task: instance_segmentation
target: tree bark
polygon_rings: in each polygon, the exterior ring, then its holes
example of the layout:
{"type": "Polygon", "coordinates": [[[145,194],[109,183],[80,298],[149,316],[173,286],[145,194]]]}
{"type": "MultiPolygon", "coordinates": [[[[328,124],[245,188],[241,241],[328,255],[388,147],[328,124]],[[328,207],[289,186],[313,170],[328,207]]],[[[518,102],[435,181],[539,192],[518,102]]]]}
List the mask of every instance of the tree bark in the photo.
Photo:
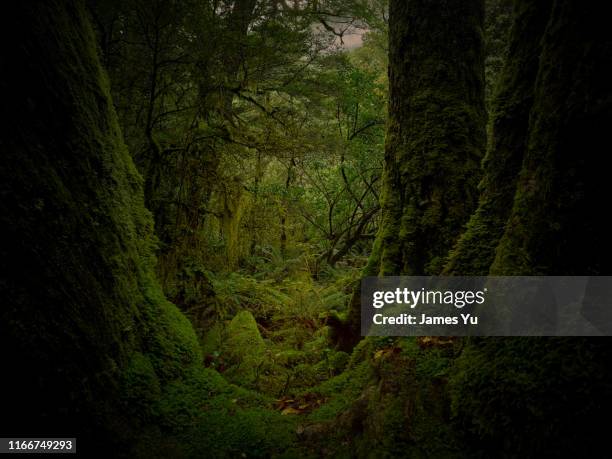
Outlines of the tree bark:
{"type": "Polygon", "coordinates": [[[109,93],[108,79],[99,62],[94,36],[82,3],[49,0],[44,2],[20,2],[11,9],[11,20],[16,26],[2,30],[11,35],[2,37],[0,88],[3,92],[0,176],[0,218],[5,234],[0,245],[1,280],[0,285],[0,358],[3,366],[2,433],[7,436],[29,433],[50,436],[77,436],[82,445],[96,448],[96,455],[110,455],[118,443],[132,440],[141,419],[146,417],[144,405],[126,403],[125,394],[136,393],[151,401],[167,381],[180,379],[190,363],[201,362],[196,337],[188,322],[163,296],[153,276],[152,219],[144,207],[142,181],[125,147],[109,93]],[[128,376],[135,372],[140,376],[134,381],[128,376]]]}
{"type": "Polygon", "coordinates": [[[511,210],[519,173],[526,148],[526,137],[534,95],[534,89],[541,49],[540,43],[549,17],[552,0],[544,0],[536,2],[525,0],[516,0],[514,13],[515,19],[510,34],[510,43],[504,66],[499,77],[494,99],[488,150],[483,162],[484,176],[479,186],[481,193],[478,207],[468,224],[467,228],[454,249],[443,273],[468,276],[473,275],[487,275],[495,254],[495,250],[503,233],[505,225],[511,210]]]}
{"type": "Polygon", "coordinates": [[[606,153],[612,109],[610,82],[612,78],[612,43],[605,18],[597,4],[586,4],[572,0],[556,0],[542,40],[542,48],[526,140],[526,148],[511,212],[490,272],[497,275],[574,275],[609,274],[611,255],[608,231],[602,220],[602,199],[609,194],[609,159],[606,153]]]}
{"type": "Polygon", "coordinates": [[[484,5],[482,1],[439,0],[435,1],[414,0],[410,1],[391,1],[389,16],[389,65],[390,103],[386,145],[382,205],[382,219],[380,257],[378,273],[384,275],[416,275],[437,274],[441,271],[448,252],[475,207],[480,164],[485,145],[483,25],[484,5]]]}
{"type": "MultiPolygon", "coordinates": [[[[485,148],[484,57],[482,29],[484,18],[484,2],[479,0],[391,0],[389,12],[389,111],[381,202],[382,212],[381,227],[364,275],[433,275],[441,272],[450,249],[456,241],[476,204],[480,162],[485,148]]],[[[350,341],[355,342],[359,339],[360,295],[358,287],[350,303],[348,320],[354,333],[350,341]]]]}

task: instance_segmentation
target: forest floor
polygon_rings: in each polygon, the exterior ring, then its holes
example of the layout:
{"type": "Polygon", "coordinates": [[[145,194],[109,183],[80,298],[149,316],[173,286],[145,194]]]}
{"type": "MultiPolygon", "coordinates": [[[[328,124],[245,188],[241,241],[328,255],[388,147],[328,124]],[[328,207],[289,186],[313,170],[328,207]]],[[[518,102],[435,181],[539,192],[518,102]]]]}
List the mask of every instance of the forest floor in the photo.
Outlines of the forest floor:
{"type": "Polygon", "coordinates": [[[360,271],[354,267],[327,269],[315,281],[304,263],[297,263],[277,269],[268,269],[263,276],[235,273],[210,276],[215,293],[217,312],[226,316],[225,320],[214,319],[202,327],[200,336],[206,371],[192,394],[177,394],[178,406],[170,402],[162,410],[169,410],[173,417],[188,417],[187,425],[194,426],[180,434],[178,442],[187,446],[187,456],[197,456],[202,450],[211,451],[215,456],[268,457],[344,457],[399,452],[403,455],[415,448],[440,449],[435,440],[440,438],[446,452],[454,449],[450,431],[446,425],[448,403],[442,390],[450,360],[454,353],[452,343],[436,343],[420,339],[370,338],[363,340],[350,354],[333,348],[326,317],[342,317],[360,271]],[[406,437],[406,410],[410,411],[412,434],[406,437]],[[436,432],[434,438],[428,439],[432,430],[436,432]]]}

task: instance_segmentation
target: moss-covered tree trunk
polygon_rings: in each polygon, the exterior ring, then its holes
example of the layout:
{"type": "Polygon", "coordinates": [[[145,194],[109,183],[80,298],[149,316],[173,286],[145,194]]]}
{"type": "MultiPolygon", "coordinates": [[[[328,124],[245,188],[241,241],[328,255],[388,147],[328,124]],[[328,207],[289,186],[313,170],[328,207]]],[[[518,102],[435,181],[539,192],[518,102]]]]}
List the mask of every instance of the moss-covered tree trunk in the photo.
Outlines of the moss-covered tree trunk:
{"type": "Polygon", "coordinates": [[[448,253],[476,204],[480,164],[485,144],[483,25],[484,6],[482,1],[474,0],[400,1],[390,1],[389,22],[389,67],[390,101],[383,188],[381,241],[377,272],[382,275],[408,275],[439,274],[448,253]]]}
{"type": "MultiPolygon", "coordinates": [[[[609,192],[609,127],[612,116],[612,38],[601,5],[570,0],[535,2],[518,0],[510,51],[498,90],[491,142],[485,167],[486,173],[479,207],[451,258],[447,271],[458,274],[526,275],[609,275],[611,263],[609,233],[603,214],[609,192]]],[[[612,390],[610,370],[611,347],[608,341],[596,339],[531,337],[527,338],[476,338],[466,342],[451,379],[455,418],[466,425],[466,436],[477,448],[508,457],[521,457],[595,455],[606,446],[609,428],[601,421],[611,410],[612,390]]]]}
{"type": "Polygon", "coordinates": [[[556,0],[553,6],[542,42],[533,101],[525,143],[526,148],[512,209],[490,270],[491,274],[514,275],[570,275],[609,274],[611,264],[608,228],[602,222],[602,203],[609,194],[609,128],[612,117],[612,102],[610,87],[612,79],[612,42],[604,15],[597,5],[570,0],[556,0]]]}
{"type": "MultiPolygon", "coordinates": [[[[484,2],[479,0],[391,0],[389,10],[389,107],[382,195],[382,222],[364,275],[435,275],[441,272],[449,252],[476,205],[480,164],[486,143],[484,96],[484,61],[483,38],[484,2]]],[[[359,338],[360,308],[359,287],[349,305],[348,327],[335,338],[342,348],[349,348],[359,338]]]]}
{"type": "Polygon", "coordinates": [[[0,341],[2,369],[2,435],[78,436],[85,447],[89,438],[99,444],[98,454],[122,441],[130,439],[139,420],[147,419],[147,405],[157,397],[166,381],[180,379],[187,367],[200,359],[193,330],[172,304],[165,301],[152,274],[153,257],[151,243],[152,221],[143,204],[142,182],[124,145],[109,93],[107,77],[100,66],[93,33],[81,2],[52,1],[19,3],[11,9],[11,22],[17,26],[3,29],[1,61],[0,87],[3,91],[0,178],[0,220],[5,235],[0,246],[1,279],[0,288],[0,341]]]}
{"type": "Polygon", "coordinates": [[[534,89],[541,49],[540,42],[549,17],[552,1],[546,0],[535,2],[528,0],[516,0],[514,10],[514,21],[510,33],[510,41],[505,62],[500,75],[493,102],[488,150],[484,160],[484,176],[479,186],[481,194],[478,208],[472,216],[465,231],[451,255],[444,272],[448,274],[465,275],[487,275],[495,254],[495,250],[504,231],[505,225],[511,210],[518,177],[526,147],[526,137],[533,100],[534,89]]]}

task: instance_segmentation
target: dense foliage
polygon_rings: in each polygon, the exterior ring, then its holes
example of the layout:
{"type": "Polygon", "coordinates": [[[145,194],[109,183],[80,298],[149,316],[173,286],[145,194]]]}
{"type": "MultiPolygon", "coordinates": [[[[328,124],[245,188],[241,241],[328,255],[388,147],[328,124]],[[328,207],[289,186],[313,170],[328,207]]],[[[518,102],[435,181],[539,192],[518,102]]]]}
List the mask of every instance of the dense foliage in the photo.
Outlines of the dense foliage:
{"type": "Polygon", "coordinates": [[[601,11],[573,0],[361,0],[150,0],[52,1],[20,4],[14,18],[19,27],[3,39],[1,87],[5,90],[0,181],[2,224],[9,232],[2,245],[0,336],[4,364],[12,370],[2,416],[12,424],[0,433],[19,436],[34,429],[61,436],[73,431],[89,453],[131,457],[536,457],[595,451],[606,440],[605,423],[599,423],[612,401],[611,347],[605,340],[533,338],[360,338],[359,333],[359,280],[365,275],[607,274],[609,260],[600,202],[606,191],[606,159],[600,153],[610,118],[610,43],[601,11]]]}

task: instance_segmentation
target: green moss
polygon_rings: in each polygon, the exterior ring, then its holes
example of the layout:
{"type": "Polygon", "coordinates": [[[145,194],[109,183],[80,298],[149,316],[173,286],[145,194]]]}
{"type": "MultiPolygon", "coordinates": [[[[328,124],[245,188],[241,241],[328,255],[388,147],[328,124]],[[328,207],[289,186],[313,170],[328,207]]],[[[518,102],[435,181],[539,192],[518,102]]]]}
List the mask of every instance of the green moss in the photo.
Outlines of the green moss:
{"type": "Polygon", "coordinates": [[[257,324],[251,312],[247,311],[241,311],[232,319],[227,328],[222,352],[230,366],[225,375],[232,381],[247,386],[252,386],[257,382],[262,364],[264,363],[265,345],[258,329],[257,324]]]}
{"type": "Polygon", "coordinates": [[[465,457],[462,446],[450,418],[450,401],[446,387],[447,374],[452,364],[454,349],[421,349],[414,339],[370,338],[363,341],[356,347],[348,367],[344,372],[310,390],[325,399],[325,403],[308,416],[307,424],[315,424],[323,432],[319,440],[336,456],[353,455],[359,457],[465,457]]]}
{"type": "Polygon", "coordinates": [[[347,367],[349,369],[353,368],[362,362],[366,360],[373,354],[374,350],[374,339],[367,337],[359,341],[359,342],[355,347],[352,352],[348,362],[347,367]]]}
{"type": "Polygon", "coordinates": [[[351,369],[345,371],[339,375],[328,380],[313,388],[310,388],[306,391],[318,394],[327,400],[325,404],[313,411],[309,416],[309,421],[316,422],[325,422],[332,421],[340,414],[350,408],[352,404],[361,394],[370,379],[372,375],[372,370],[368,362],[364,362],[351,369]]]}
{"type": "Polygon", "coordinates": [[[222,345],[224,330],[222,324],[219,322],[213,325],[204,335],[201,340],[201,344],[202,352],[204,356],[213,354],[216,352],[220,351],[222,345]]]}
{"type": "Polygon", "coordinates": [[[420,349],[414,338],[396,340],[392,345],[401,351],[381,355],[373,360],[377,384],[376,389],[371,392],[368,398],[367,418],[363,421],[364,427],[363,439],[359,440],[356,445],[364,457],[394,457],[398,456],[421,457],[464,457],[461,447],[461,442],[450,421],[450,402],[446,388],[446,374],[452,362],[453,349],[420,349]]]}
{"type": "Polygon", "coordinates": [[[207,369],[194,370],[185,380],[169,384],[163,398],[157,407],[158,413],[166,428],[175,433],[176,441],[184,445],[183,456],[188,457],[201,457],[203,451],[213,457],[234,457],[245,454],[249,457],[269,457],[290,449],[295,439],[295,418],[283,416],[278,412],[271,409],[271,400],[256,393],[230,384],[217,372],[207,369]]]}
{"type": "Polygon", "coordinates": [[[602,32],[606,27],[598,10],[582,11],[578,3],[569,2],[552,6],[542,38],[539,63],[525,144],[525,153],[508,222],[491,267],[491,273],[499,275],[547,275],[592,274],[609,272],[609,256],[601,247],[601,241],[607,238],[606,226],[601,224],[601,209],[597,202],[608,190],[607,162],[602,155],[596,153],[608,140],[606,128],[612,115],[612,109],[609,103],[593,104],[594,100],[609,100],[609,88],[603,81],[610,76],[608,61],[609,38],[602,32]]]}
{"type": "Polygon", "coordinates": [[[122,397],[124,401],[126,409],[145,421],[150,421],[151,416],[154,403],[158,402],[161,396],[161,389],[157,375],[150,360],[141,353],[137,352],[133,356],[127,368],[123,371],[122,378],[122,397]]]}
{"type": "Polygon", "coordinates": [[[326,363],[331,373],[336,374],[342,372],[346,367],[350,359],[350,355],[348,353],[341,351],[333,351],[328,354],[326,363]]]}
{"type": "MultiPolygon", "coordinates": [[[[480,165],[486,143],[484,95],[484,54],[482,30],[484,17],[484,2],[435,1],[431,2],[403,2],[398,0],[390,3],[389,28],[389,75],[390,103],[385,146],[385,162],[382,180],[380,227],[365,274],[369,276],[412,275],[439,275],[444,268],[450,249],[454,246],[477,203],[477,186],[481,172],[480,165]]],[[[350,304],[348,323],[353,332],[352,346],[359,335],[360,306],[359,293],[357,288],[350,304]]]]}
{"type": "Polygon", "coordinates": [[[469,341],[450,372],[450,390],[452,397],[452,409],[456,424],[460,427],[473,454],[491,452],[508,457],[528,456],[563,456],[575,454],[594,448],[594,444],[607,437],[599,420],[610,408],[611,381],[606,362],[610,359],[610,347],[603,342],[576,338],[533,338],[474,338],[469,341]]]}
{"type": "Polygon", "coordinates": [[[309,358],[307,352],[290,349],[279,352],[274,355],[274,359],[278,364],[286,366],[292,366],[303,363],[309,358]]]}
{"type": "Polygon", "coordinates": [[[506,223],[511,212],[519,174],[526,148],[526,137],[533,101],[535,84],[541,49],[539,44],[546,25],[551,5],[550,1],[537,2],[521,1],[515,3],[515,20],[510,33],[510,41],[507,57],[500,75],[493,102],[493,109],[490,126],[488,151],[483,161],[484,175],[479,187],[480,195],[478,208],[469,220],[466,229],[452,251],[444,270],[444,274],[467,275],[487,275],[495,256],[495,252],[506,227],[506,223]]]}

